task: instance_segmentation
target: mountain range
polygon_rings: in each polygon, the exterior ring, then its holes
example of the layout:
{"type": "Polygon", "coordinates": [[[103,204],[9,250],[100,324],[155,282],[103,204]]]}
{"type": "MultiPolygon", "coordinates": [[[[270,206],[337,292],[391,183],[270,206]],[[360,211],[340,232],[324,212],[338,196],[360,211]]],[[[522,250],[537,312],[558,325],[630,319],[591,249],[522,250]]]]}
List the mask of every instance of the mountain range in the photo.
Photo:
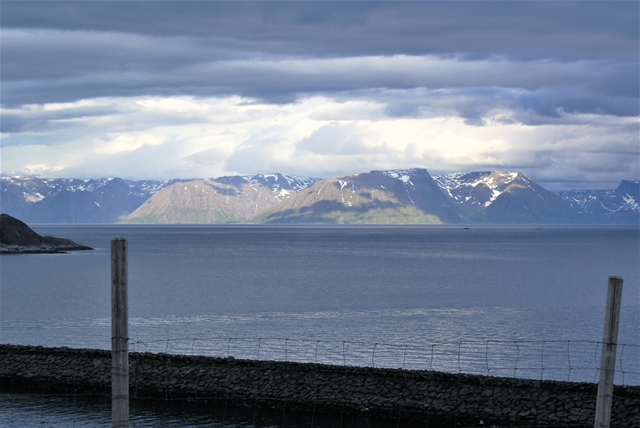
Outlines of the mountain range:
{"type": "Polygon", "coordinates": [[[297,192],[310,186],[318,179],[270,174],[272,175],[232,176],[201,180],[197,179],[173,183],[159,190],[122,221],[128,223],[234,223],[241,222],[281,202],[297,192]]]}
{"type": "Polygon", "coordinates": [[[480,172],[449,174],[436,177],[436,182],[465,213],[465,218],[475,223],[500,224],[576,224],[584,222],[593,223],[593,220],[586,215],[581,215],[565,200],[560,196],[541,187],[527,177],[517,172],[509,172],[493,171],[491,172],[480,172]]]}
{"type": "Polygon", "coordinates": [[[207,179],[179,179],[167,181],[131,181],[118,178],[84,180],[72,179],[46,179],[22,176],[0,176],[0,210],[29,223],[309,223],[344,224],[640,224],[640,182],[623,180],[615,190],[573,190],[554,193],[543,188],[521,173],[496,171],[459,173],[431,176],[426,169],[415,168],[403,170],[375,171],[325,179],[273,174],[223,177],[207,179]]]}
{"type": "Polygon", "coordinates": [[[173,182],[147,181],[130,181],[117,178],[81,180],[75,179],[43,179],[35,177],[0,177],[0,208],[3,212],[29,223],[117,223],[137,208],[158,191],[173,182]]]}
{"type": "Polygon", "coordinates": [[[576,190],[559,192],[558,194],[572,206],[580,215],[592,218],[594,222],[599,223],[637,224],[640,210],[640,187],[638,181],[633,181],[623,180],[617,188],[613,190],[576,190]]]}
{"type": "Polygon", "coordinates": [[[376,171],[322,180],[246,220],[252,223],[362,223],[368,224],[385,223],[459,223],[463,219],[425,169],[416,169],[408,171],[376,171]]]}

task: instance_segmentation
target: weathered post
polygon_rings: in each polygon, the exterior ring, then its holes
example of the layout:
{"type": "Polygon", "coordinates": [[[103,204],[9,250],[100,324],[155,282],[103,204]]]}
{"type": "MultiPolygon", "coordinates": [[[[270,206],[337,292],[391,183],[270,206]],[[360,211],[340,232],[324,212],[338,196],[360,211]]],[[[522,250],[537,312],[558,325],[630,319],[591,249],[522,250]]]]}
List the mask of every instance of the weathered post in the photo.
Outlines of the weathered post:
{"type": "Polygon", "coordinates": [[[600,368],[600,375],[598,387],[595,419],[594,428],[609,428],[610,424],[616,354],[621,302],[623,279],[619,277],[609,277],[604,325],[602,349],[600,368]]]}
{"type": "Polygon", "coordinates": [[[112,428],[128,428],[129,422],[129,374],[128,351],[128,318],[127,295],[127,241],[122,238],[114,238],[111,242],[111,263],[112,327],[112,368],[111,372],[112,382],[112,428]]]}

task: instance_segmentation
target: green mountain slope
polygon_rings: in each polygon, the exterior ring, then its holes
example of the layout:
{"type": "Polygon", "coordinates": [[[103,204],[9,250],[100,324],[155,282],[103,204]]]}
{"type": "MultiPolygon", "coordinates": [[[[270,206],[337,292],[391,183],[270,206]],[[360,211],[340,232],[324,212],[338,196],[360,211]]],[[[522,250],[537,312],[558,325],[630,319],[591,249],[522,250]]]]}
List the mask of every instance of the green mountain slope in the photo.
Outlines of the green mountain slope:
{"type": "Polygon", "coordinates": [[[229,223],[240,222],[253,215],[279,202],[282,197],[282,193],[276,193],[265,187],[250,183],[241,177],[223,177],[213,180],[192,180],[173,184],[156,193],[125,219],[123,223],[229,223]]]}
{"type": "Polygon", "coordinates": [[[247,220],[251,223],[318,223],[341,224],[424,224],[457,223],[462,221],[452,202],[440,189],[423,168],[397,171],[377,171],[323,180],[247,220]]]}

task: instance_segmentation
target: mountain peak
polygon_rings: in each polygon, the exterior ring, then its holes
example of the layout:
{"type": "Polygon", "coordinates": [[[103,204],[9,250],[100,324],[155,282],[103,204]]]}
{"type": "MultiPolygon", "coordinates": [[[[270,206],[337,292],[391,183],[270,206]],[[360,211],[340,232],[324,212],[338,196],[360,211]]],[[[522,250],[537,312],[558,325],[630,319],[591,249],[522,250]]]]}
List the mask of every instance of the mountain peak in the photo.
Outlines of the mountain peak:
{"type": "Polygon", "coordinates": [[[486,208],[492,204],[500,195],[509,190],[511,186],[522,187],[530,186],[531,180],[527,177],[518,172],[508,171],[493,171],[447,174],[433,177],[437,184],[458,204],[468,205],[486,208]]]}
{"type": "Polygon", "coordinates": [[[376,170],[371,171],[371,174],[376,174],[398,179],[406,184],[412,184],[412,177],[421,176],[423,177],[430,176],[426,169],[422,168],[412,168],[410,169],[406,169],[384,170],[380,171],[376,170]]]}
{"type": "Polygon", "coordinates": [[[634,196],[638,199],[637,197],[640,192],[640,181],[622,180],[618,187],[617,187],[615,191],[621,194],[629,194],[630,196],[634,196]]]}
{"type": "Polygon", "coordinates": [[[518,172],[510,171],[486,171],[480,172],[448,174],[434,177],[434,179],[443,189],[467,214],[470,220],[488,223],[515,223],[575,223],[579,221],[579,216],[571,206],[559,196],[542,188],[526,176],[518,172]]]}
{"type": "Polygon", "coordinates": [[[244,179],[253,184],[267,187],[276,193],[288,193],[288,191],[298,192],[309,187],[314,183],[321,180],[320,178],[310,177],[305,177],[294,175],[283,175],[279,173],[271,173],[269,174],[259,174],[242,176],[244,179]]]}
{"type": "Polygon", "coordinates": [[[227,176],[205,180],[191,180],[174,184],[159,191],[147,200],[123,221],[131,223],[235,223],[240,222],[286,199],[314,183],[318,179],[289,176],[285,176],[279,173],[272,174],[259,174],[251,176],[227,176]]]}
{"type": "Polygon", "coordinates": [[[286,223],[382,224],[433,223],[459,223],[461,219],[452,204],[438,187],[425,169],[374,171],[326,179],[316,183],[311,187],[250,219],[249,222],[286,223]]]}

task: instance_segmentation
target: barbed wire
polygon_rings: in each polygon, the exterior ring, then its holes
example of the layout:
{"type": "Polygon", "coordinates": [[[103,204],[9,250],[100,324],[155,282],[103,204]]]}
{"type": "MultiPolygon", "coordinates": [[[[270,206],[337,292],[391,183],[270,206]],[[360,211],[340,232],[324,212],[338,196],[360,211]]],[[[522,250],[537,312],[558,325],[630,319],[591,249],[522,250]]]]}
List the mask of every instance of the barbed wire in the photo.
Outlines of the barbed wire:
{"type": "MultiPolygon", "coordinates": [[[[276,337],[211,337],[177,338],[129,341],[130,349],[134,352],[162,352],[170,354],[201,355],[217,357],[231,357],[250,360],[267,360],[325,364],[441,371],[445,372],[546,380],[559,380],[589,382],[597,382],[602,342],[578,340],[507,340],[503,339],[465,340],[432,343],[423,345],[382,342],[276,337]]],[[[616,364],[616,383],[623,385],[640,385],[640,344],[618,344],[618,356],[616,364]],[[636,357],[629,357],[628,353],[635,353],[636,357]]]]}

